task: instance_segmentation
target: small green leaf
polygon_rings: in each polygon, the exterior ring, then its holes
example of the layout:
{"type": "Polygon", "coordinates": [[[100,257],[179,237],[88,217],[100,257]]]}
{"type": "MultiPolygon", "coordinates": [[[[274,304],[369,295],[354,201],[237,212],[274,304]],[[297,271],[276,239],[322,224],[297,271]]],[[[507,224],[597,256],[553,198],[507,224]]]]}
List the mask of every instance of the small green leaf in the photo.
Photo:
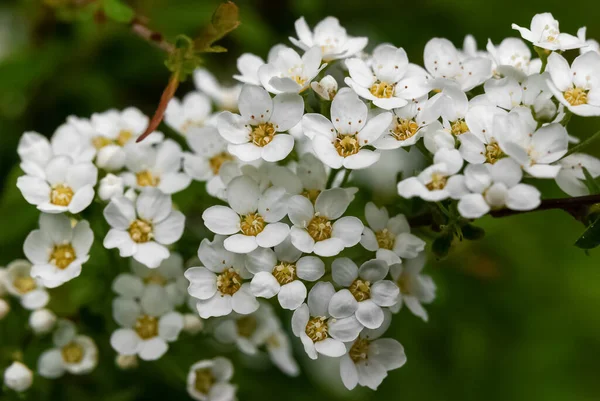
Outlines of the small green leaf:
{"type": "Polygon", "coordinates": [[[463,237],[468,240],[478,240],[484,237],[485,233],[484,229],[481,228],[470,224],[467,224],[463,226],[462,225],[461,229],[463,237]]]}
{"type": "Polygon", "coordinates": [[[104,12],[108,18],[116,22],[124,23],[128,23],[132,21],[135,15],[135,14],[132,8],[125,4],[120,0],[103,0],[103,8],[104,12]]]}
{"type": "Polygon", "coordinates": [[[449,251],[451,247],[454,236],[452,232],[446,232],[442,234],[442,235],[435,239],[432,245],[432,251],[438,258],[442,258],[448,255],[449,251]]]}
{"type": "Polygon", "coordinates": [[[585,167],[582,168],[585,178],[585,184],[587,187],[591,195],[593,195],[600,194],[600,186],[598,183],[585,167]]]}
{"type": "Polygon", "coordinates": [[[239,18],[239,9],[233,2],[229,1],[219,5],[212,17],[211,22],[195,40],[195,49],[199,52],[220,52],[227,51],[223,47],[217,46],[213,46],[213,44],[238,27],[240,23],[239,18]]]}
{"type": "Polygon", "coordinates": [[[575,245],[582,249],[592,249],[600,245],[600,215],[588,226],[586,230],[576,242],[575,245]]]}

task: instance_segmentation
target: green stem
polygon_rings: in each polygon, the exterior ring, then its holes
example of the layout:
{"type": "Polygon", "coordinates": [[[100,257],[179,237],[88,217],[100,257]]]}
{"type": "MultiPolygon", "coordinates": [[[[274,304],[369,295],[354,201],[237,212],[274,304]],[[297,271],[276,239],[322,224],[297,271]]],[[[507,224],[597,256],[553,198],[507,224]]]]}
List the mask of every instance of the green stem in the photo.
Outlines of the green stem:
{"type": "Polygon", "coordinates": [[[422,154],[429,162],[433,162],[433,157],[429,151],[426,148],[423,141],[418,141],[416,144],[416,146],[422,154]]]}
{"type": "Polygon", "coordinates": [[[331,169],[326,185],[327,190],[328,189],[331,188],[331,187],[336,176],[339,171],[339,169],[331,169]]]}
{"type": "Polygon", "coordinates": [[[344,173],[342,180],[340,184],[340,187],[344,187],[344,186],[347,182],[349,178],[351,170],[345,168],[344,173]]]}
{"type": "Polygon", "coordinates": [[[565,155],[561,158],[563,159],[568,156],[574,153],[579,152],[596,140],[600,137],[600,131],[598,131],[587,138],[583,141],[569,149],[565,155]]]}

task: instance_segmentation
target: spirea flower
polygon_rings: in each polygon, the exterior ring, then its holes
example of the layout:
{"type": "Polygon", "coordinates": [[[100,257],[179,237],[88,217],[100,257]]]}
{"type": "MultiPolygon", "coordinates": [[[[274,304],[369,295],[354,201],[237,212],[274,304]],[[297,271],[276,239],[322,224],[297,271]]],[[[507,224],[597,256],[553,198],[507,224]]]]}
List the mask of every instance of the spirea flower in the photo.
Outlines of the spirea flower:
{"type": "Polygon", "coordinates": [[[258,349],[266,343],[268,339],[277,328],[276,321],[277,320],[269,304],[263,303],[256,312],[246,315],[231,315],[225,320],[218,323],[214,331],[215,338],[220,342],[227,344],[236,344],[239,349],[244,353],[250,355],[254,355],[258,353],[258,349]]]}
{"type": "Polygon", "coordinates": [[[532,19],[531,24],[529,29],[521,27],[512,23],[512,28],[519,31],[522,37],[527,41],[533,43],[534,46],[552,51],[576,49],[582,47],[586,44],[575,36],[560,32],[559,27],[559,22],[555,19],[551,13],[543,13],[535,15],[532,19]]]}
{"type": "Polygon", "coordinates": [[[99,184],[98,195],[102,200],[107,201],[114,197],[123,196],[125,188],[124,181],[122,177],[109,173],[104,177],[100,180],[99,184]]]}
{"type": "Polygon", "coordinates": [[[22,260],[15,260],[6,267],[4,273],[0,276],[3,282],[3,286],[6,292],[19,299],[21,304],[25,309],[32,310],[43,308],[49,302],[49,295],[44,286],[42,280],[31,276],[32,265],[28,261],[22,260]]]}
{"type": "Polygon", "coordinates": [[[275,94],[288,93],[299,93],[308,88],[311,82],[317,75],[327,64],[321,65],[322,55],[321,47],[314,46],[309,49],[301,56],[293,49],[285,47],[280,48],[275,55],[273,60],[262,66],[258,69],[258,77],[263,87],[268,91],[275,94]]]}
{"type": "Polygon", "coordinates": [[[222,86],[217,80],[209,71],[203,68],[199,68],[195,70],[193,77],[195,84],[199,91],[210,97],[216,105],[218,109],[222,110],[237,111],[237,100],[241,89],[241,85],[237,84],[230,86],[222,86]]]}
{"type": "Polygon", "coordinates": [[[582,169],[585,167],[593,178],[600,176],[600,160],[590,155],[579,153],[575,153],[563,158],[558,162],[561,168],[555,179],[558,186],[566,193],[571,196],[580,196],[589,195],[589,189],[585,184],[585,176],[582,169]]]}
{"type": "Polygon", "coordinates": [[[4,372],[4,385],[8,388],[17,392],[23,392],[29,389],[33,383],[33,373],[27,366],[20,362],[14,361],[4,372]]]}
{"type": "Polygon", "coordinates": [[[398,303],[389,308],[392,312],[397,313],[404,305],[415,315],[426,321],[428,320],[428,315],[426,310],[424,309],[423,304],[429,304],[435,299],[436,287],[430,276],[421,274],[426,262],[426,256],[423,251],[418,257],[404,261],[404,263],[390,266],[390,275],[397,284],[400,291],[400,297],[398,303]]]}
{"type": "Polygon", "coordinates": [[[57,321],[57,316],[49,309],[44,308],[33,311],[29,316],[28,323],[35,334],[41,335],[49,333],[54,327],[57,321]]]}
{"type": "Polygon", "coordinates": [[[189,396],[198,401],[235,401],[236,386],[232,385],[230,381],[233,375],[233,366],[228,359],[221,357],[217,357],[210,360],[203,360],[198,362],[191,366],[187,378],[187,389],[189,396]]]}
{"type": "Polygon", "coordinates": [[[209,98],[203,94],[196,92],[191,92],[184,97],[181,101],[176,98],[170,100],[166,109],[164,119],[165,123],[181,134],[185,136],[208,124],[212,116],[211,114],[212,108],[209,98]]]}
{"type": "Polygon", "coordinates": [[[151,268],[160,266],[161,261],[169,257],[170,253],[166,246],[175,242],[182,236],[184,227],[185,217],[181,212],[173,210],[170,196],[164,194],[157,189],[144,189],[134,202],[124,197],[113,198],[104,210],[104,216],[111,228],[104,239],[103,246],[109,249],[118,248],[121,256],[126,257],[132,256],[136,260],[151,268]]]}
{"type": "Polygon", "coordinates": [[[337,93],[338,89],[338,84],[336,80],[331,75],[327,75],[318,82],[311,82],[311,88],[323,99],[329,101],[333,100],[337,93]]]}

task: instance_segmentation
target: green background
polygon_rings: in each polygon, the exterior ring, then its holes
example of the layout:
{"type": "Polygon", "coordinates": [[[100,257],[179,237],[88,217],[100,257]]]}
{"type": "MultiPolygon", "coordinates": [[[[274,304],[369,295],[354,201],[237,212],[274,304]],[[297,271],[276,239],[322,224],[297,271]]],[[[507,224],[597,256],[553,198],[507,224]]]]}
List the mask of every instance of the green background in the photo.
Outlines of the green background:
{"type": "MultiPolygon", "coordinates": [[[[572,245],[584,228],[564,212],[552,211],[499,219],[485,218],[478,223],[488,232],[483,240],[456,244],[445,261],[430,260],[427,268],[439,287],[437,301],[428,307],[431,322],[426,324],[402,310],[387,334],[399,340],[406,349],[408,364],[390,374],[377,393],[369,390],[345,391],[341,386],[335,361],[308,362],[300,348],[296,349],[304,373],[297,379],[288,378],[262,361],[250,360],[199,337],[182,336],[160,363],[144,364],[137,371],[123,372],[116,370],[107,337],[115,325],[110,318],[110,280],[117,268],[108,255],[96,247],[82,276],[53,293],[53,309],[79,322],[84,332],[95,336],[101,352],[101,363],[94,373],[81,377],[67,376],[54,382],[36,377],[34,389],[25,398],[40,400],[132,400],[187,399],[182,378],[195,360],[222,353],[235,359],[239,400],[427,400],[494,401],[546,400],[595,401],[600,398],[600,258],[597,249],[588,255],[572,245]]],[[[37,211],[26,203],[15,188],[18,138],[23,131],[34,130],[49,136],[70,114],[86,116],[109,108],[135,106],[151,115],[168,77],[162,53],[134,36],[117,23],[96,24],[92,21],[58,22],[54,11],[37,1],[0,0],[0,47],[10,53],[0,59],[0,266],[22,256],[22,244],[28,232],[36,227],[37,211]]],[[[560,20],[562,31],[573,33],[587,23],[589,37],[600,38],[600,5],[587,1],[505,1],[501,2],[424,0],[418,1],[350,0],[257,0],[240,2],[242,26],[222,43],[230,53],[206,56],[206,65],[227,82],[235,71],[235,60],[243,51],[265,56],[269,48],[293,35],[293,21],[303,14],[311,26],[329,14],[338,17],[351,34],[369,36],[371,45],[386,41],[405,48],[412,62],[421,63],[424,44],[433,36],[447,37],[460,47],[465,34],[474,34],[481,49],[489,37],[497,44],[502,38],[517,34],[509,28],[513,22],[526,26],[536,12],[551,11],[560,20]]],[[[151,19],[151,26],[171,37],[182,32],[193,36],[208,19],[218,2],[195,0],[150,0],[131,2],[134,8],[151,19]]],[[[49,347],[49,341],[24,335],[27,314],[13,303],[13,312],[0,323],[0,372],[7,365],[12,351],[28,343],[25,359],[32,368],[40,351],[49,347]]],[[[600,128],[600,119],[572,118],[569,131],[583,139],[600,128]]],[[[551,180],[541,187],[546,198],[564,196],[551,180]]],[[[197,184],[187,202],[191,209],[202,202],[197,184]]],[[[179,88],[178,97],[193,88],[191,81],[179,88]]],[[[16,398],[15,394],[0,391],[0,399],[16,398]]],[[[599,157],[599,146],[589,152],[599,157]]],[[[190,250],[199,242],[190,241],[190,250]]]]}

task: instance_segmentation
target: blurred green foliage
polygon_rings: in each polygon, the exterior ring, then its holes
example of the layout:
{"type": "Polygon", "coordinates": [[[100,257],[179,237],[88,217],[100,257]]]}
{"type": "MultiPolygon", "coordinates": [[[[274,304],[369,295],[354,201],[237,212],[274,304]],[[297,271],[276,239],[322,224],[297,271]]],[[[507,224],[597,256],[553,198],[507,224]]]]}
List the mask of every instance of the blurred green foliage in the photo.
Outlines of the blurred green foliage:
{"type": "MultiPolygon", "coordinates": [[[[430,323],[426,324],[402,310],[387,334],[404,344],[409,362],[401,369],[393,371],[377,393],[366,390],[348,392],[341,388],[336,363],[312,363],[298,349],[304,374],[296,379],[287,378],[266,363],[247,360],[229,348],[184,336],[159,363],[145,363],[136,371],[121,372],[114,368],[114,353],[107,341],[110,331],[115,327],[110,316],[110,290],[108,282],[125,264],[96,248],[81,277],[53,292],[53,307],[62,316],[74,317],[83,329],[97,339],[101,357],[99,368],[90,375],[50,381],[36,377],[35,390],[26,396],[33,400],[132,400],[187,399],[183,382],[188,366],[201,358],[223,353],[234,358],[240,400],[383,400],[596,401],[600,395],[597,358],[600,353],[600,254],[596,250],[587,255],[573,245],[583,227],[566,213],[551,211],[499,219],[486,218],[477,224],[487,231],[483,240],[455,243],[447,260],[429,262],[428,269],[439,286],[439,297],[430,308],[430,323]]],[[[148,45],[117,23],[96,23],[90,19],[63,21],[40,0],[1,0],[0,5],[0,192],[0,266],[22,256],[22,244],[27,233],[37,226],[37,211],[24,201],[14,186],[18,175],[16,145],[22,132],[32,129],[49,136],[70,114],[85,116],[104,109],[136,106],[151,116],[169,76],[161,51],[148,45]]],[[[600,38],[600,2],[546,0],[490,2],[434,0],[410,1],[362,0],[329,1],[315,0],[239,0],[242,25],[221,43],[230,52],[205,56],[206,65],[227,82],[235,70],[235,59],[245,51],[265,56],[269,48],[293,35],[293,21],[303,14],[311,26],[327,15],[336,15],[351,34],[369,36],[371,45],[386,41],[405,48],[411,61],[421,63],[424,44],[433,36],[445,36],[459,46],[465,34],[474,34],[482,48],[489,37],[496,43],[516,33],[509,28],[512,21],[525,26],[536,12],[551,11],[561,22],[561,28],[570,33],[587,23],[589,37],[600,38]]],[[[219,2],[212,0],[140,0],[128,2],[137,12],[149,18],[151,26],[173,40],[178,33],[195,37],[219,2]]],[[[13,303],[13,312],[0,323],[0,347],[14,350],[24,343],[32,344],[24,359],[31,368],[49,341],[30,338],[25,327],[28,314],[13,303]]],[[[569,126],[570,132],[583,139],[600,128],[600,119],[573,119],[569,126]]],[[[177,200],[181,207],[199,215],[203,189],[197,183],[189,195],[177,200]]],[[[198,236],[204,235],[199,218],[192,215],[187,224],[189,231],[198,236]]],[[[542,189],[545,197],[564,196],[551,180],[542,189]]],[[[177,95],[185,94],[193,85],[190,81],[181,86],[177,95]]],[[[588,151],[599,157],[599,142],[588,151]]],[[[1,371],[9,355],[0,355],[1,371]]],[[[0,400],[16,396],[0,392],[0,400]]],[[[184,245],[194,250],[197,241],[184,245]]]]}

